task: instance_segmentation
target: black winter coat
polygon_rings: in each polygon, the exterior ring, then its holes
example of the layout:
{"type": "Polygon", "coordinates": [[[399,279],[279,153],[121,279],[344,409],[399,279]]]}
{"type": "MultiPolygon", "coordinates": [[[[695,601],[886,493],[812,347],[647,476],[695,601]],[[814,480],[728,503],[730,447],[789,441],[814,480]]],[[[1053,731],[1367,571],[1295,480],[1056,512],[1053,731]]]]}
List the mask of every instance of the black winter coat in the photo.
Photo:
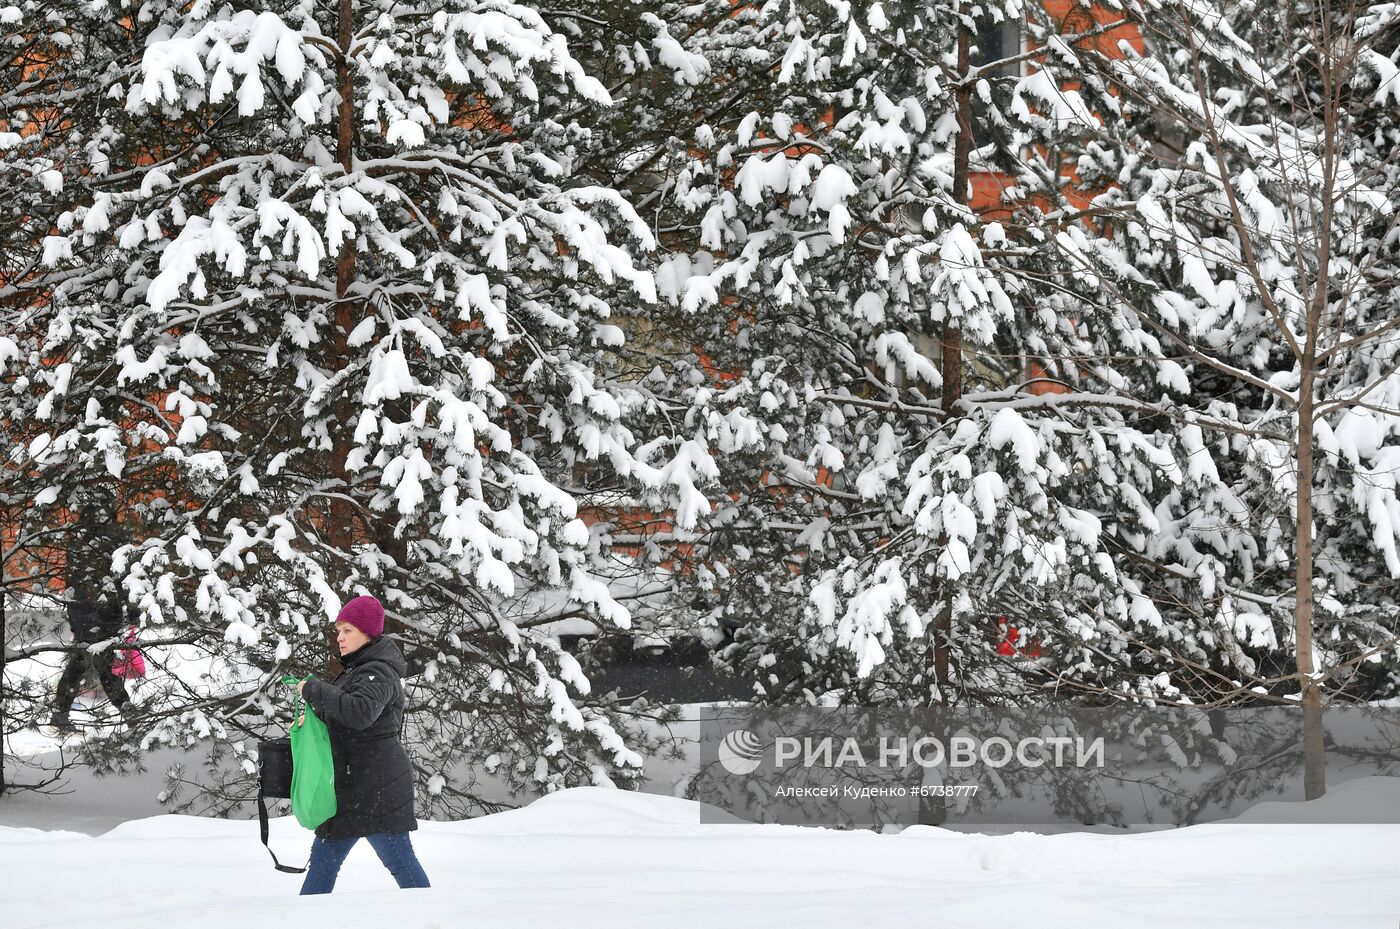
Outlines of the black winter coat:
{"type": "Polygon", "coordinates": [[[75,540],[69,547],[65,561],[65,585],[68,589],[66,609],[67,620],[76,642],[94,643],[119,635],[124,625],[123,595],[111,568],[112,556],[122,541],[109,526],[87,528],[79,541],[75,540]]]}
{"type": "Polygon", "coordinates": [[[418,828],[414,811],[414,780],[409,757],[399,737],[404,708],[402,678],[407,664],[394,641],[384,636],[341,658],[344,669],[331,683],[308,679],[301,693],[328,728],[334,762],[337,814],[314,830],[318,836],[333,839],[412,831],[418,828]]]}
{"type": "Polygon", "coordinates": [[[123,618],[123,604],[116,602],[114,593],[109,599],[95,602],[89,600],[75,599],[66,603],[66,612],[67,620],[75,642],[84,643],[97,643],[120,634],[124,625],[123,618]]]}

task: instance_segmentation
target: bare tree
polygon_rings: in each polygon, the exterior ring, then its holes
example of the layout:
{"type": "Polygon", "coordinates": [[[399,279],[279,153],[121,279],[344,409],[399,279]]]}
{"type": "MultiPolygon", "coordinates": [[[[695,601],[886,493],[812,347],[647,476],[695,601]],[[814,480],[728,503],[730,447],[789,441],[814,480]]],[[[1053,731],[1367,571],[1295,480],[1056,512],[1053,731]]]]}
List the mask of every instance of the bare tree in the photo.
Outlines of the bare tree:
{"type": "Polygon", "coordinates": [[[1130,8],[1146,40],[1146,52],[1120,47],[1125,56],[1085,55],[1119,90],[1121,111],[1104,120],[1104,145],[1118,154],[1097,167],[1119,172],[1085,213],[1106,224],[1107,237],[1063,250],[1068,261],[1113,280],[1112,293],[1135,311],[1157,342],[1148,349],[1179,364],[1189,378],[1163,399],[1171,414],[1201,431],[1198,453],[1185,463],[1222,508],[1212,513],[1182,513],[1192,530],[1179,532],[1177,554],[1163,566],[1182,575],[1198,600],[1214,609],[1246,657],[1221,684],[1232,699],[1263,691],[1295,698],[1303,708],[1306,797],[1325,793],[1322,708],[1363,666],[1396,653],[1397,505],[1395,487],[1400,468],[1400,317],[1390,296],[1396,273],[1396,132],[1385,104],[1400,94],[1392,57],[1400,15],[1370,14],[1362,3],[1234,4],[1148,0],[1130,8]],[[1291,646],[1292,669],[1270,668],[1268,654],[1291,646]],[[1270,649],[1274,623],[1288,613],[1281,646],[1270,649]]]}

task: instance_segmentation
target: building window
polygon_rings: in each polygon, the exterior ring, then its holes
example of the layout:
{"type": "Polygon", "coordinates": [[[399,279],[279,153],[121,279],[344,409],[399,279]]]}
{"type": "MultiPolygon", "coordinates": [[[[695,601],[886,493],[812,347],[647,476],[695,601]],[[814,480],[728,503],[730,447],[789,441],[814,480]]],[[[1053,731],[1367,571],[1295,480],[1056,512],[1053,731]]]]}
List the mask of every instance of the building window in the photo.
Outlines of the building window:
{"type": "MultiPolygon", "coordinates": [[[[971,118],[975,145],[981,146],[1000,138],[1008,138],[1008,129],[999,107],[1005,107],[1008,83],[1023,74],[1022,62],[1013,62],[981,72],[972,96],[971,118]],[[998,100],[1000,105],[992,105],[992,100],[998,100]]],[[[1022,53],[1022,23],[1018,20],[996,22],[984,17],[978,21],[979,27],[973,38],[974,45],[971,51],[970,66],[977,67],[991,65],[1022,53]]]]}
{"type": "MultiPolygon", "coordinates": [[[[979,21],[979,27],[974,39],[975,46],[969,62],[974,66],[981,66],[1014,56],[1021,52],[1021,30],[1019,22],[1008,20],[997,23],[985,18],[979,21]]],[[[1010,77],[1019,75],[1020,71],[1019,62],[993,70],[989,76],[996,77],[1010,77]]]]}

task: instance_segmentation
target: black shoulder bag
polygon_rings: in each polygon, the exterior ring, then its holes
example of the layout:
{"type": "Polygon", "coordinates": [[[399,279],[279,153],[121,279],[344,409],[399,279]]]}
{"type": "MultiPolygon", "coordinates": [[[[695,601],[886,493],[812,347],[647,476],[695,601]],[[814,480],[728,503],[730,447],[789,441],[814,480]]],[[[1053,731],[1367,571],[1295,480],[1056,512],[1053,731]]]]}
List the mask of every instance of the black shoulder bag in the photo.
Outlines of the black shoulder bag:
{"type": "Polygon", "coordinates": [[[269,827],[268,812],[265,800],[269,798],[290,798],[293,766],[290,739],[284,737],[258,742],[259,778],[259,791],[257,799],[261,840],[271,856],[276,870],[286,873],[305,873],[306,867],[296,868],[281,864],[269,844],[269,827]]]}

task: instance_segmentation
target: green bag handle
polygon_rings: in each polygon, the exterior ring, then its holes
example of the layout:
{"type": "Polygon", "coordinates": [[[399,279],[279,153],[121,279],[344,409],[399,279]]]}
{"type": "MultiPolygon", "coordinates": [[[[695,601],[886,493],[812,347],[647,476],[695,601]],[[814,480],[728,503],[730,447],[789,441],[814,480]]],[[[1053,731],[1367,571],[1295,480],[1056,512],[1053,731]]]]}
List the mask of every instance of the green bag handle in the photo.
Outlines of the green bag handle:
{"type": "Polygon", "coordinates": [[[289,728],[295,728],[298,724],[298,720],[303,715],[301,714],[304,699],[300,691],[295,689],[298,684],[311,679],[311,676],[300,678],[290,674],[286,674],[281,679],[282,684],[294,688],[294,704],[291,724],[289,728]]]}

